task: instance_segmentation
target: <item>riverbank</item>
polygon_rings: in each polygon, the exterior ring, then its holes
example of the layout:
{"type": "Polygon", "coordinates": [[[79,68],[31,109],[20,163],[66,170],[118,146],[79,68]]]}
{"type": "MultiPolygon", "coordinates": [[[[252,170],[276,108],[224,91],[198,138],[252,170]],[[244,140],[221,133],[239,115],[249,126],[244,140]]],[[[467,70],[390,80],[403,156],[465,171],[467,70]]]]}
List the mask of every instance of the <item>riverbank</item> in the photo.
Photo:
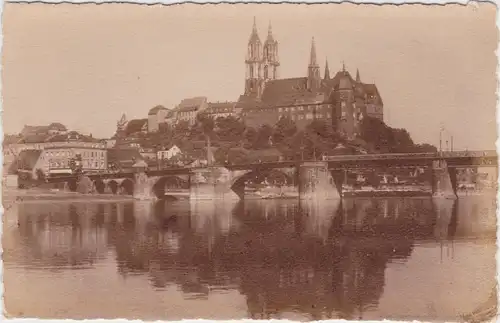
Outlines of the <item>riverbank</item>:
{"type": "Polygon", "coordinates": [[[48,200],[53,201],[62,201],[83,200],[87,201],[92,200],[101,201],[124,201],[133,200],[134,198],[130,196],[107,194],[86,194],[50,189],[42,189],[38,188],[26,189],[27,190],[21,189],[4,188],[2,194],[4,200],[14,198],[23,202],[48,200]]]}

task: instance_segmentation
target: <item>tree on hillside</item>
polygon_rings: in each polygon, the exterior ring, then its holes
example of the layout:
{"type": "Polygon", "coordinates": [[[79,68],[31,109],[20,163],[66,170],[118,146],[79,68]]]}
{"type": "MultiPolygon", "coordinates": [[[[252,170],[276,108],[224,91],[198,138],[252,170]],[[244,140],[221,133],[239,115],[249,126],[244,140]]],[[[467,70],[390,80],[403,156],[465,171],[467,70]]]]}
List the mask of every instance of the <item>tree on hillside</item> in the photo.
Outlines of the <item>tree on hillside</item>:
{"type": "Polygon", "coordinates": [[[255,142],[253,144],[253,148],[256,149],[262,149],[269,148],[271,145],[271,137],[273,133],[273,128],[267,124],[264,124],[259,128],[255,142]]]}
{"type": "Polygon", "coordinates": [[[253,147],[254,143],[257,139],[258,134],[256,129],[251,127],[249,127],[245,130],[244,135],[244,143],[243,147],[247,149],[249,149],[253,147]]]}
{"type": "Polygon", "coordinates": [[[297,128],[295,122],[290,118],[286,116],[281,118],[280,119],[275,125],[273,129],[272,138],[272,142],[276,145],[278,145],[284,143],[285,139],[290,137],[294,135],[297,131],[297,128]]]}
{"type": "Polygon", "coordinates": [[[284,154],[286,159],[302,160],[306,160],[311,159],[314,155],[314,145],[309,135],[306,134],[306,132],[301,130],[291,137],[287,138],[285,142],[284,154]]]}
{"type": "Polygon", "coordinates": [[[238,142],[243,140],[243,136],[246,128],[244,122],[232,116],[227,117],[219,117],[215,122],[216,127],[215,130],[218,140],[227,141],[234,141],[238,142]]]}
{"type": "Polygon", "coordinates": [[[174,127],[173,132],[173,139],[176,140],[180,140],[187,139],[190,133],[190,127],[188,122],[184,120],[180,120],[174,127]]]}
{"type": "Polygon", "coordinates": [[[227,164],[244,164],[249,162],[248,153],[245,149],[239,148],[233,148],[226,146],[227,147],[222,147],[218,149],[214,155],[214,157],[217,163],[222,165],[227,164]]]}
{"type": "Polygon", "coordinates": [[[415,148],[415,145],[409,134],[406,129],[392,129],[391,127],[392,135],[392,142],[390,143],[392,148],[390,152],[399,153],[406,153],[413,152],[415,148]]]}

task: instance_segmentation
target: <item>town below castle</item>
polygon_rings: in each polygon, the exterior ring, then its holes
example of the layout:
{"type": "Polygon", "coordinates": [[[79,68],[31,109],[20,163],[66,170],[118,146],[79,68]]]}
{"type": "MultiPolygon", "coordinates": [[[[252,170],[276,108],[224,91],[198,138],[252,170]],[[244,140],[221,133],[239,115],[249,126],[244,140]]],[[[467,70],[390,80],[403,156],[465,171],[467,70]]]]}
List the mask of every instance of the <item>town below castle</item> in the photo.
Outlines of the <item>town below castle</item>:
{"type": "MultiPolygon", "coordinates": [[[[329,155],[381,153],[437,152],[437,148],[431,145],[414,143],[406,129],[391,128],[384,123],[384,107],[382,98],[376,85],[363,82],[359,69],[353,77],[344,66],[331,75],[327,59],[321,74],[314,37],[311,42],[309,60],[303,65],[307,75],[283,79],[279,78],[280,62],[278,44],[269,25],[266,39],[262,44],[255,19],[247,45],[247,54],[243,61],[246,68],[242,93],[235,101],[214,102],[203,96],[186,98],[174,107],[155,106],[148,111],[144,118],[128,120],[124,113],[118,121],[115,133],[111,138],[95,138],[91,135],[68,130],[63,124],[56,122],[46,126],[26,126],[18,135],[7,135],[4,141],[4,165],[7,173],[27,172],[33,178],[72,173],[71,163],[78,155],[84,172],[130,171],[137,162],[143,162],[149,169],[159,169],[171,167],[193,167],[214,164],[258,163],[265,161],[304,160],[317,160],[329,155]]],[[[403,178],[415,176],[411,171],[404,174],[379,174],[380,180],[385,181],[390,177],[403,178]]],[[[449,147],[448,140],[446,149],[453,150],[453,141],[449,147]]],[[[357,174],[364,178],[366,174],[357,174]]]]}

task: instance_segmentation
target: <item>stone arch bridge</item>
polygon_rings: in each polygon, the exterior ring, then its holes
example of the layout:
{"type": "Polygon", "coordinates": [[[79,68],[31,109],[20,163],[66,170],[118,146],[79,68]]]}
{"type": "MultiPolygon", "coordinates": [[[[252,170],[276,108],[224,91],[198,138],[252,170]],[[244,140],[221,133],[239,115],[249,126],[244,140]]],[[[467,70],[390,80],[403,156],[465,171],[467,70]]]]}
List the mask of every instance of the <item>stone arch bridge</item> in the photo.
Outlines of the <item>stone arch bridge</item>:
{"type": "Polygon", "coordinates": [[[342,156],[327,157],[320,161],[293,161],[240,165],[215,166],[200,168],[180,168],[157,170],[137,169],[133,172],[123,173],[90,174],[78,178],[74,176],[48,178],[49,182],[64,183],[69,190],[99,193],[124,194],[140,199],[152,199],[164,197],[166,187],[176,187],[186,189],[188,198],[198,200],[243,199],[245,182],[256,176],[265,176],[271,173],[278,174],[286,185],[297,187],[300,199],[339,199],[342,195],[342,185],[345,179],[345,170],[369,168],[380,169],[395,167],[427,167],[432,169],[432,187],[434,197],[456,198],[457,183],[456,168],[465,167],[498,167],[497,153],[483,153],[477,156],[469,154],[440,155],[432,153],[414,154],[397,154],[342,156]]]}

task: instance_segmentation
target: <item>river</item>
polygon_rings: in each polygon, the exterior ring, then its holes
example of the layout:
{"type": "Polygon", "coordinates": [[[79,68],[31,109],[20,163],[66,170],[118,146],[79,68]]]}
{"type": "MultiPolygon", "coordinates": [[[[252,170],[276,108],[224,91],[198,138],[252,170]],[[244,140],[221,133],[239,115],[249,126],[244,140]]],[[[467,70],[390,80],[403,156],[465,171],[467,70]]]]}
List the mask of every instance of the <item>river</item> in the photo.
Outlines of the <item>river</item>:
{"type": "Polygon", "coordinates": [[[494,197],[477,196],[438,201],[428,198],[355,198],[342,201],[252,200],[237,203],[173,201],[150,202],[73,199],[69,201],[45,199],[4,202],[6,210],[3,227],[5,306],[9,316],[47,318],[120,318],[150,320],[157,319],[172,320],[186,318],[227,319],[268,319],[277,318],[299,320],[335,319],[455,320],[472,311],[488,299],[495,284],[496,221],[494,197]]]}

